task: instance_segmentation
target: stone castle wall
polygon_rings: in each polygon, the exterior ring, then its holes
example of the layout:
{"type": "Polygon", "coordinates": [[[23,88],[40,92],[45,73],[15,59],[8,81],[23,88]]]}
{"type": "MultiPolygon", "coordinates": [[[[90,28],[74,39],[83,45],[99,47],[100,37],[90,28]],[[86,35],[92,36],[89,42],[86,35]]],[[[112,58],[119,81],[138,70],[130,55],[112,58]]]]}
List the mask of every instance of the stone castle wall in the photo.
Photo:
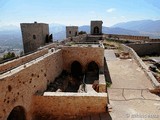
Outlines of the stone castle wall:
{"type": "Polygon", "coordinates": [[[149,42],[160,42],[160,39],[156,38],[158,39],[151,39],[147,41],[149,42]]]}
{"type": "Polygon", "coordinates": [[[87,38],[87,34],[82,34],[84,35],[75,36],[77,37],[72,37],[72,40],[75,42],[85,42],[87,38]]]}
{"type": "Polygon", "coordinates": [[[1,90],[0,99],[0,119],[6,120],[8,116],[14,107],[19,106],[23,106],[26,112],[27,120],[31,120],[31,112],[30,114],[31,108],[32,98],[34,94],[36,94],[40,93],[46,89],[47,85],[48,84],[52,81],[62,72],[63,66],[62,54],[62,50],[59,50],[54,53],[49,53],[44,56],[41,57],[32,62],[27,63],[26,66],[20,66],[12,71],[11,73],[5,73],[2,75],[0,75],[0,92],[1,90]]]}
{"type": "Polygon", "coordinates": [[[79,32],[78,31],[78,26],[66,26],[66,38],[73,37],[77,36],[79,32]]]}
{"type": "MultiPolygon", "coordinates": [[[[33,114],[32,113],[35,109],[33,106],[34,99],[34,95],[41,95],[44,91],[49,83],[55,80],[56,77],[59,76],[63,69],[70,71],[72,62],[76,60],[80,62],[84,69],[86,69],[88,63],[92,61],[94,61],[98,64],[99,68],[103,71],[104,57],[104,49],[99,47],[91,48],[93,47],[64,47],[62,48],[57,50],[53,52],[52,51],[47,49],[48,53],[43,55],[43,56],[37,58],[32,61],[28,62],[24,64],[19,66],[8,72],[4,73],[0,75],[0,92],[1,90],[0,99],[0,107],[1,105],[0,114],[0,119],[7,119],[8,116],[15,106],[22,106],[25,110],[27,118],[27,120],[31,119],[33,114]]],[[[28,59],[32,59],[35,53],[32,53],[28,59]]],[[[41,101],[40,102],[36,107],[40,105],[40,104],[43,106],[44,104],[41,104],[41,101]]],[[[86,99],[86,100],[90,101],[90,98],[86,99]]],[[[42,101],[47,99],[45,97],[42,101]]],[[[77,96],[75,99],[78,100],[77,96]]],[[[57,99],[62,99],[58,97],[57,99]]],[[[47,102],[49,106],[49,104],[46,100],[45,102],[47,102]]],[[[41,51],[40,53],[37,55],[40,55],[41,51]]]]}
{"type": "Polygon", "coordinates": [[[75,37],[72,37],[71,39],[71,37],[64,39],[64,42],[72,42],[70,41],[77,42],[85,42],[87,38],[87,34],[82,34],[84,35],[79,35],[75,37]]]}
{"type": "Polygon", "coordinates": [[[88,35],[87,38],[87,40],[85,41],[90,42],[97,42],[104,39],[103,35],[88,35]]]}
{"type": "Polygon", "coordinates": [[[57,93],[52,92],[47,92],[46,95],[42,96],[32,96],[34,97],[33,108],[33,119],[36,120],[39,118],[45,117],[42,119],[48,119],[48,116],[53,116],[56,118],[61,117],[61,120],[65,119],[69,117],[85,116],[92,114],[101,113],[106,112],[107,100],[107,94],[105,93],[65,93],[61,92],[57,93]]]}
{"type": "Polygon", "coordinates": [[[63,68],[66,70],[70,71],[71,65],[74,61],[78,61],[82,66],[85,69],[83,70],[87,69],[87,65],[91,62],[93,61],[96,62],[100,69],[103,69],[104,63],[104,49],[101,47],[93,47],[95,48],[91,47],[64,47],[62,48],[63,54],[62,52],[64,61],[63,66],[63,68]]]}
{"type": "Polygon", "coordinates": [[[50,44],[46,44],[45,46],[39,48],[39,50],[46,48],[49,49],[58,47],[57,46],[57,44],[55,43],[48,43],[50,44]]]}
{"type": "Polygon", "coordinates": [[[146,75],[151,81],[154,87],[160,89],[160,84],[153,75],[151,71],[147,69],[149,68],[148,67],[137,54],[132,48],[123,44],[121,46],[125,52],[129,52],[129,53],[131,56],[137,63],[142,69],[146,75]]]}
{"type": "Polygon", "coordinates": [[[101,35],[102,33],[102,26],[103,22],[101,21],[91,21],[91,26],[89,27],[91,27],[90,31],[91,29],[90,34],[95,35],[101,35]],[[99,33],[95,33],[95,27],[98,27],[98,31],[97,32],[99,33]]]}
{"type": "Polygon", "coordinates": [[[48,24],[40,23],[21,23],[21,29],[23,41],[24,51],[26,53],[37,50],[40,46],[44,46],[45,45],[46,35],[49,35],[49,29],[48,24]]]}
{"type": "Polygon", "coordinates": [[[48,53],[48,49],[46,48],[47,49],[43,49],[28,55],[21,57],[11,61],[3,63],[4,64],[0,64],[0,73],[3,73],[4,72],[12,69],[26,63],[37,58],[42,56],[48,53]]]}
{"type": "Polygon", "coordinates": [[[111,34],[104,34],[104,37],[109,38],[119,39],[130,40],[149,40],[149,36],[137,36],[129,35],[125,35],[111,34]]]}
{"type": "Polygon", "coordinates": [[[150,55],[154,56],[152,55],[160,55],[160,43],[144,43],[142,44],[130,44],[126,45],[134,49],[136,53],[140,56],[145,56],[150,55]]]}

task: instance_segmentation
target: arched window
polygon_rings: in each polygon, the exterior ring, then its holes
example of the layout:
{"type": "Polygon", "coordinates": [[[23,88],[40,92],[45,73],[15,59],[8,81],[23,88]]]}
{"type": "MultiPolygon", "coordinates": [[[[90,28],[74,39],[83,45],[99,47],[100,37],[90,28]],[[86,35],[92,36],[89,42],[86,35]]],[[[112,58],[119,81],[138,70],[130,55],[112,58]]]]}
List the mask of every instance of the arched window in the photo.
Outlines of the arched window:
{"type": "Polygon", "coordinates": [[[99,34],[99,29],[96,25],[96,27],[94,27],[94,34],[99,34]]]}

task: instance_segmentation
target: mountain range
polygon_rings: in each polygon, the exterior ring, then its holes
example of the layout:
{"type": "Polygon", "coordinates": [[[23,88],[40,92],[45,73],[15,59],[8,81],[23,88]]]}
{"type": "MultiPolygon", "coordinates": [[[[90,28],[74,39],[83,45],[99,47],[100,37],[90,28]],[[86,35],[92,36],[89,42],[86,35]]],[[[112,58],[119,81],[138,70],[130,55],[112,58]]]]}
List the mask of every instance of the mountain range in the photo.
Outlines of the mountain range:
{"type": "MultiPolygon", "coordinates": [[[[103,26],[103,33],[111,34],[115,34],[132,35],[142,35],[149,36],[152,38],[160,38],[160,20],[152,21],[154,20],[142,20],[138,21],[134,21],[119,23],[114,25],[110,27],[107,27],[103,26]]],[[[11,46],[14,48],[22,48],[22,38],[21,34],[20,27],[19,27],[12,25],[8,25],[10,26],[6,26],[0,27],[0,46],[11,46]]],[[[51,34],[52,33],[55,40],[61,40],[65,39],[66,35],[66,31],[65,33],[66,26],[61,24],[51,23],[53,24],[49,24],[49,29],[51,34]]],[[[88,33],[90,33],[90,26],[88,25],[82,25],[84,26],[79,26],[79,31],[85,31],[88,33]]]]}
{"type": "Polygon", "coordinates": [[[154,20],[142,20],[138,21],[133,21],[121,23],[116,24],[111,27],[118,27],[130,30],[140,31],[147,32],[160,32],[160,20],[152,21],[154,20]]]}
{"type": "Polygon", "coordinates": [[[160,20],[154,20],[156,21],[150,20],[142,20],[138,21],[133,21],[121,23],[116,24],[111,27],[114,28],[112,27],[116,28],[117,27],[125,29],[130,30],[138,31],[141,35],[145,35],[155,38],[160,38],[160,20]]]}

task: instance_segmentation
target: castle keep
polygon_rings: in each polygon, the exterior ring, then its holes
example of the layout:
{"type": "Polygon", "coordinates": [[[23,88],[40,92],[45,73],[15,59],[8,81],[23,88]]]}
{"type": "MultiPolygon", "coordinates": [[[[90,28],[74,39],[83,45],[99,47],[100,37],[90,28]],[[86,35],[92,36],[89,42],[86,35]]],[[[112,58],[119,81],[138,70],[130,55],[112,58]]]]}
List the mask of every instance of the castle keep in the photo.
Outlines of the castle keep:
{"type": "Polygon", "coordinates": [[[79,32],[78,31],[78,26],[66,26],[66,38],[73,37],[77,36],[79,32]]]}
{"type": "Polygon", "coordinates": [[[23,41],[24,51],[24,53],[32,52],[37,50],[40,46],[44,46],[47,43],[51,41],[52,37],[51,35],[49,39],[49,28],[48,24],[43,23],[39,23],[35,22],[36,23],[21,23],[21,29],[23,41]]]}
{"type": "Polygon", "coordinates": [[[101,21],[91,21],[91,30],[90,28],[91,32],[91,35],[102,35],[102,26],[103,22],[101,21]]]}

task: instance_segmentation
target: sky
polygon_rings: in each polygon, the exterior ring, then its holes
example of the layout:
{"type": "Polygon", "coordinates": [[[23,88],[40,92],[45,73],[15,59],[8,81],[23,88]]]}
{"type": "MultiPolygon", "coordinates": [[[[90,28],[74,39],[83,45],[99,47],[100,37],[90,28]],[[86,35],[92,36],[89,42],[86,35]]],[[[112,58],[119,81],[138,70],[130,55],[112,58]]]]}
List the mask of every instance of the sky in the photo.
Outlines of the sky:
{"type": "Polygon", "coordinates": [[[19,26],[21,22],[22,23],[32,23],[35,21],[43,23],[57,23],[65,25],[79,25],[77,26],[85,25],[89,25],[91,20],[102,20],[104,26],[108,26],[109,27],[117,23],[130,21],[141,20],[160,20],[160,0],[0,0],[0,26],[14,25],[19,26]]]}

